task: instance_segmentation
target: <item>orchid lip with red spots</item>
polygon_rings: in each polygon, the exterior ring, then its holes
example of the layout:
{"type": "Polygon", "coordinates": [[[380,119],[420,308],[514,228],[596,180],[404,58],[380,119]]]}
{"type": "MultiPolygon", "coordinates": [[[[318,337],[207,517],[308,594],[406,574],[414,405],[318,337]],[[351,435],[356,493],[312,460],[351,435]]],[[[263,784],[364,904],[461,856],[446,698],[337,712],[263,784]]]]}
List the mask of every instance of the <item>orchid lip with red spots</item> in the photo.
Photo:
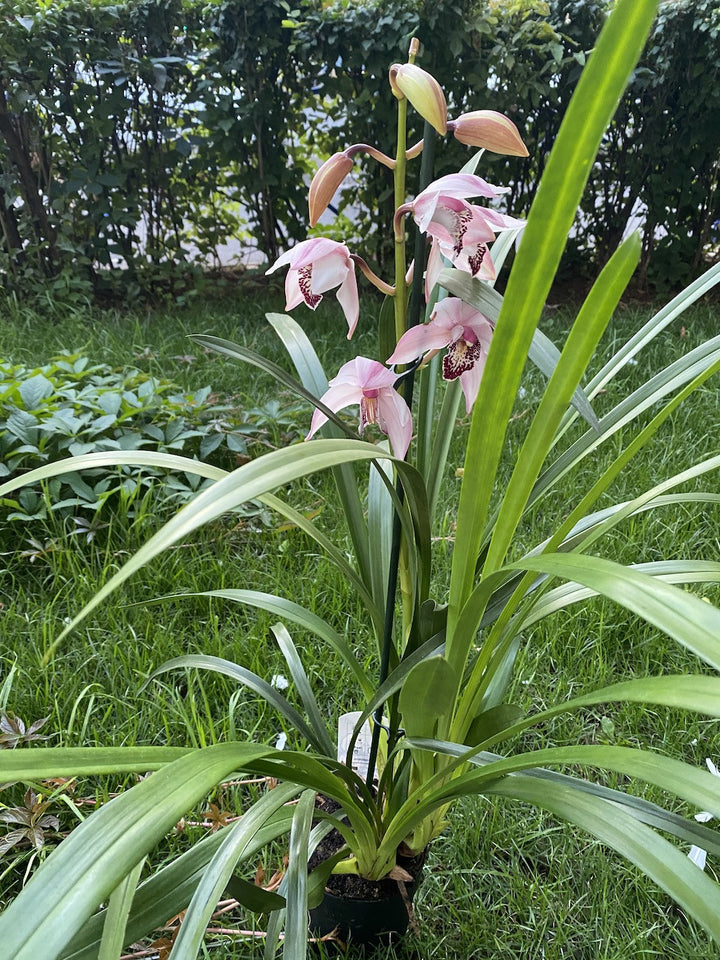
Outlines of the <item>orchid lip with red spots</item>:
{"type": "Polygon", "coordinates": [[[471,410],[477,395],[492,336],[493,327],[489,320],[472,306],[454,297],[448,297],[438,303],[431,319],[427,324],[412,327],[402,336],[388,362],[390,364],[404,364],[443,348],[448,348],[443,361],[443,377],[447,380],[459,379],[465,396],[467,413],[471,410]]]}

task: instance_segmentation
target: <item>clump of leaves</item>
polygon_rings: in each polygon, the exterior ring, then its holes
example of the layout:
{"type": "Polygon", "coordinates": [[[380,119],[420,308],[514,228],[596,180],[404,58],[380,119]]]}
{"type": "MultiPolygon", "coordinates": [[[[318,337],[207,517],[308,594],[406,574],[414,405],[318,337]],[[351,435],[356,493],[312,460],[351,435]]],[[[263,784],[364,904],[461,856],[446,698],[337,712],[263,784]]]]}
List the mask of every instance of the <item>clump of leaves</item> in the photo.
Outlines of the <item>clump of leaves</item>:
{"type": "MultiPolygon", "coordinates": [[[[38,368],[0,361],[0,477],[9,476],[70,456],[99,452],[147,449],[214,461],[220,466],[234,466],[248,457],[248,445],[274,446],[298,435],[302,414],[296,406],[284,408],[276,401],[269,407],[244,412],[232,397],[221,403],[209,386],[187,393],[169,380],[159,379],[132,368],[118,371],[106,365],[92,365],[86,356],[64,352],[38,368]]],[[[122,466],[116,470],[98,469],[80,474],[70,473],[52,481],[44,491],[34,487],[24,488],[14,500],[4,501],[11,509],[6,519],[25,522],[43,520],[53,514],[75,519],[78,534],[85,534],[90,542],[101,525],[96,524],[97,514],[109,500],[129,518],[142,509],[142,496],[151,488],[157,488],[158,471],[145,469],[142,475],[122,466]],[[85,526],[77,523],[77,511],[90,511],[93,517],[85,526]]],[[[172,504],[183,503],[197,492],[203,481],[188,474],[159,485],[162,497],[172,504]]]]}
{"type": "Polygon", "coordinates": [[[32,741],[48,739],[47,735],[42,735],[37,732],[42,728],[49,718],[45,717],[35,721],[27,726],[23,720],[13,713],[2,711],[0,715],[0,749],[12,749],[23,743],[27,743],[32,741]]]}
{"type": "Polygon", "coordinates": [[[15,847],[29,843],[38,854],[46,845],[46,831],[58,832],[59,828],[59,820],[56,815],[47,812],[51,802],[30,788],[25,792],[23,805],[0,810],[0,821],[17,826],[0,839],[0,857],[15,847]]]}

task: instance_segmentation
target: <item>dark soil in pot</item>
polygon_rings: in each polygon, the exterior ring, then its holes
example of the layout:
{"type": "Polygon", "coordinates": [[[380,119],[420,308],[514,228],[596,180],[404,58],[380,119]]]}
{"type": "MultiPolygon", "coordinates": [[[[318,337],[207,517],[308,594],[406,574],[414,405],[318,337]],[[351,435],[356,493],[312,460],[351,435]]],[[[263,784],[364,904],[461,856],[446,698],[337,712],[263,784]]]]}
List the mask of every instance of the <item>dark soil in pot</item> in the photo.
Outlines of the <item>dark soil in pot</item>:
{"type": "MultiPolygon", "coordinates": [[[[324,899],[319,906],[310,911],[310,931],[313,936],[323,937],[335,932],[338,939],[344,942],[350,940],[357,944],[373,945],[388,942],[393,935],[402,936],[407,930],[412,914],[412,901],[420,879],[425,858],[424,854],[418,857],[398,857],[397,863],[413,877],[413,881],[401,882],[391,879],[372,881],[353,875],[331,875],[326,885],[324,899]]],[[[338,851],[345,843],[340,833],[334,829],[321,842],[309,861],[310,870],[338,851]]],[[[319,797],[315,805],[333,813],[338,804],[319,797]]]]}

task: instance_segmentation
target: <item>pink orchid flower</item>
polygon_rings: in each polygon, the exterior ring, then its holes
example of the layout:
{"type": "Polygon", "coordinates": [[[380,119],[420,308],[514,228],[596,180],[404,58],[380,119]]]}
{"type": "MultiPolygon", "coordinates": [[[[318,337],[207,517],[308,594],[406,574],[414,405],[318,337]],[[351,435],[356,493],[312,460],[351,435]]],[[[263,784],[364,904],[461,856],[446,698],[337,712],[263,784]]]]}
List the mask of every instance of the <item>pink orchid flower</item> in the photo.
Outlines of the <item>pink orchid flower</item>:
{"type": "Polygon", "coordinates": [[[403,364],[411,362],[418,358],[447,347],[447,352],[443,360],[443,377],[447,380],[460,379],[466,403],[466,412],[470,412],[477,396],[493,331],[492,324],[482,313],[459,299],[450,297],[439,302],[430,321],[426,324],[410,328],[401,338],[387,363],[392,364],[403,364]]]}
{"type": "MultiPolygon", "coordinates": [[[[368,424],[376,424],[389,438],[394,455],[401,459],[405,457],[412,435],[412,418],[406,403],[394,388],[398,376],[377,361],[358,356],[341,367],[335,378],[329,382],[329,389],[320,400],[334,412],[359,402],[360,408],[360,434],[368,424]]],[[[317,409],[312,417],[311,428],[305,439],[310,438],[329,418],[317,409]]]]}
{"type": "Polygon", "coordinates": [[[302,242],[279,257],[265,273],[269,274],[285,264],[290,266],[285,282],[286,310],[291,310],[302,301],[314,311],[322,299],[322,293],[339,286],[336,296],[342,307],[348,324],[348,339],[352,338],[359,316],[359,301],[354,262],[347,247],[343,244],[328,238],[314,238],[302,242]]]}
{"type": "Polygon", "coordinates": [[[483,279],[494,279],[495,271],[487,247],[497,232],[522,226],[524,222],[502,214],[492,209],[473,205],[468,202],[469,197],[479,196],[493,198],[501,195],[506,189],[494,187],[481,178],[470,174],[456,174],[442,177],[430,185],[417,196],[411,206],[414,218],[420,230],[433,237],[433,251],[427,286],[432,287],[431,278],[436,277],[442,253],[457,267],[483,279]]]}

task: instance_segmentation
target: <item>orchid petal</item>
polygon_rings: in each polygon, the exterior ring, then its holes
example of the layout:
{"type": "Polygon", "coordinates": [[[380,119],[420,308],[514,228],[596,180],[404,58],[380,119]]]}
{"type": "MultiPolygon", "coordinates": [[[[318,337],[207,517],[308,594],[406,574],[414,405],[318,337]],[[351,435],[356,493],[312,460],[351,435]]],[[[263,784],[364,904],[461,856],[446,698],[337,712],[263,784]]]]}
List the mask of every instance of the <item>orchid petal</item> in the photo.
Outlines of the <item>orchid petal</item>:
{"type": "MultiPolygon", "coordinates": [[[[348,273],[348,259],[334,254],[322,257],[314,261],[311,266],[311,288],[313,293],[323,293],[343,283],[348,273]]],[[[302,269],[308,269],[307,265],[302,269]]]]}
{"type": "MultiPolygon", "coordinates": [[[[362,390],[355,385],[346,383],[330,386],[320,401],[335,413],[346,407],[360,402],[362,395],[362,390]]],[[[304,439],[310,439],[324,423],[328,421],[328,416],[316,408],[312,418],[310,430],[304,439]]]]}
{"type": "Polygon", "coordinates": [[[425,279],[425,297],[426,303],[430,302],[432,292],[438,280],[440,272],[443,268],[443,255],[439,244],[437,240],[433,237],[430,253],[427,261],[425,279]]]}
{"type": "Polygon", "coordinates": [[[379,399],[379,426],[388,436],[394,455],[400,459],[404,459],[412,437],[412,420],[410,411],[404,399],[393,389],[384,390],[379,399]]]}
{"type": "MultiPolygon", "coordinates": [[[[302,302],[307,302],[302,288],[300,284],[298,272],[291,269],[286,276],[285,283],[286,304],[285,309],[288,311],[293,309],[302,302]]],[[[321,298],[320,296],[314,306],[310,309],[315,309],[321,298]]]]}
{"type": "Polygon", "coordinates": [[[487,353],[484,349],[480,358],[476,360],[472,367],[460,375],[460,382],[465,397],[466,407],[466,413],[470,413],[478,394],[481,381],[483,374],[487,353]]]}
{"type": "Polygon", "coordinates": [[[336,258],[339,263],[349,259],[349,251],[346,245],[326,237],[315,237],[297,244],[291,251],[294,255],[290,261],[291,267],[297,270],[309,265],[313,266],[319,261],[326,258],[336,258]]]}
{"type": "Polygon", "coordinates": [[[393,388],[397,378],[395,374],[378,361],[359,356],[343,366],[338,375],[331,383],[338,383],[342,380],[352,380],[360,390],[380,390],[388,388],[393,388]]]}
{"type": "Polygon", "coordinates": [[[322,299],[322,293],[339,286],[337,297],[343,308],[349,329],[348,339],[352,336],[359,317],[359,302],[354,262],[346,245],[324,237],[305,240],[280,256],[266,272],[272,274],[279,266],[290,265],[285,284],[286,300],[286,310],[292,309],[303,301],[314,311],[322,299]]]}
{"type": "Polygon", "coordinates": [[[486,327],[492,332],[492,328],[487,318],[474,307],[455,297],[448,297],[437,303],[434,314],[434,321],[442,323],[449,329],[456,325],[460,325],[473,331],[478,340],[485,340],[484,332],[486,327]]]}
{"type": "Polygon", "coordinates": [[[388,359],[387,364],[402,364],[411,362],[430,351],[440,349],[448,345],[451,341],[451,333],[441,325],[432,321],[411,328],[402,335],[393,353],[388,359]]]}
{"type": "Polygon", "coordinates": [[[347,339],[351,339],[356,327],[359,317],[359,297],[357,285],[357,281],[353,261],[350,261],[350,266],[343,282],[337,291],[336,296],[343,309],[348,325],[348,330],[347,339]]]}
{"type": "Polygon", "coordinates": [[[508,188],[497,187],[489,183],[482,178],[472,174],[457,173],[443,176],[434,181],[419,194],[415,202],[422,197],[429,195],[439,195],[465,199],[476,196],[481,196],[492,198],[507,192],[508,188]]]}

